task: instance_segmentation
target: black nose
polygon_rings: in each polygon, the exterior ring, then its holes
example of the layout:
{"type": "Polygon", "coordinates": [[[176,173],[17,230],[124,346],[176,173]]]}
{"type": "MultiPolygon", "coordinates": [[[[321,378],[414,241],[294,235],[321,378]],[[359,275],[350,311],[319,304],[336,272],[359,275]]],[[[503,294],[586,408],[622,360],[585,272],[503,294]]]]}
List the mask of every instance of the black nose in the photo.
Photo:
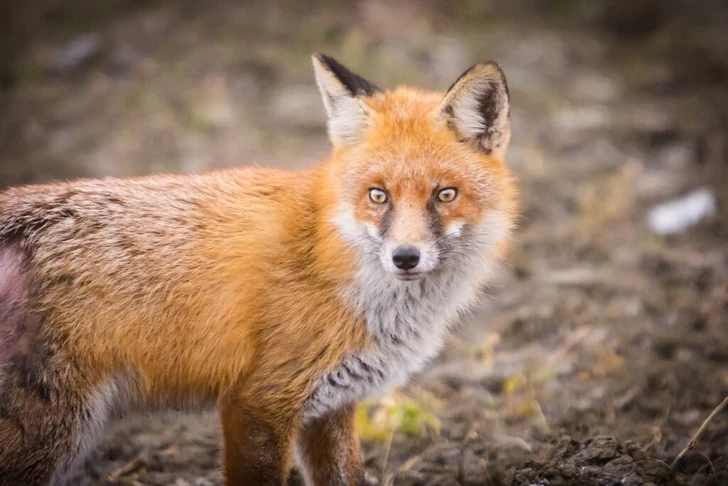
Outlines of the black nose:
{"type": "Polygon", "coordinates": [[[396,267],[403,270],[409,270],[415,268],[418,264],[420,260],[420,253],[418,249],[410,246],[404,246],[396,249],[395,250],[392,257],[393,262],[396,267]]]}

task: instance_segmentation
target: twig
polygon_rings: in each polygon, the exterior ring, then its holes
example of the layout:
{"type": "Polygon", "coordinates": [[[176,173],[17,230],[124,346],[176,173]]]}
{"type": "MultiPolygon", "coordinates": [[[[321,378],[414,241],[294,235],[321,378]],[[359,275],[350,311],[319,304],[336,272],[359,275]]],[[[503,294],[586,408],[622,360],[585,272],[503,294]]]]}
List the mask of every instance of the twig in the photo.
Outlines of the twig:
{"type": "Polygon", "coordinates": [[[705,420],[700,427],[687,444],[674,459],[671,465],[671,469],[674,469],[683,456],[693,448],[714,416],[721,412],[728,404],[728,395],[723,400],[709,415],[705,420]]]}
{"type": "Polygon", "coordinates": [[[386,476],[386,470],[390,451],[394,437],[396,427],[393,427],[390,435],[386,445],[385,453],[382,464],[382,480],[384,483],[386,476]]]}
{"type": "Polygon", "coordinates": [[[709,465],[712,472],[715,473],[715,468],[712,462],[708,456],[704,453],[701,451],[696,451],[700,454],[707,460],[708,465],[709,465]]]}
{"type": "Polygon", "coordinates": [[[396,470],[396,474],[409,471],[414,465],[422,459],[423,455],[421,454],[409,458],[405,463],[396,470]]]}
{"type": "Polygon", "coordinates": [[[574,331],[570,332],[562,344],[555,349],[549,357],[548,360],[549,365],[555,365],[565,358],[571,350],[583,340],[588,337],[589,333],[594,330],[590,327],[580,327],[574,331]]]}
{"type": "Polygon", "coordinates": [[[140,471],[148,466],[148,460],[142,455],[140,455],[135,458],[129,462],[123,465],[108,475],[107,480],[112,482],[116,481],[122,477],[129,476],[140,471]]]}

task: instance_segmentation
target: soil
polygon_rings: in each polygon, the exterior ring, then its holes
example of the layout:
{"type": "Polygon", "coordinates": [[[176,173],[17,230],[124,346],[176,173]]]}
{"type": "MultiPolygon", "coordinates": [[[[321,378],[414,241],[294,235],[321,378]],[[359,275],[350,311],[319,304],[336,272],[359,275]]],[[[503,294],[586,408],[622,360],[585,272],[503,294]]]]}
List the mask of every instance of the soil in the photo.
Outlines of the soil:
{"type": "MultiPolygon", "coordinates": [[[[331,54],[385,87],[403,82],[443,90],[470,64],[485,59],[499,60],[508,76],[512,99],[513,140],[508,159],[522,187],[523,214],[510,264],[495,282],[484,307],[465,320],[436,361],[398,393],[365,405],[362,423],[368,482],[385,485],[728,485],[728,412],[717,413],[693,448],[671,469],[671,462],[728,392],[728,137],[723,127],[728,117],[727,62],[710,49],[718,21],[700,25],[700,38],[688,36],[693,30],[660,21],[641,37],[599,27],[587,13],[566,8],[545,11],[512,7],[500,12],[491,2],[465,2],[454,10],[443,3],[315,2],[316,8],[287,2],[212,2],[196,7],[194,2],[134,4],[94,23],[58,16],[26,50],[15,70],[15,82],[0,103],[0,186],[79,176],[123,176],[165,171],[185,172],[252,163],[290,168],[307,167],[327,153],[324,114],[312,77],[309,54],[317,49],[331,54]],[[645,224],[649,208],[704,186],[718,198],[718,212],[679,234],[660,237],[645,224]],[[415,426],[382,427],[382,410],[395,410],[407,403],[415,426]]],[[[88,462],[77,484],[221,485],[219,428],[215,412],[134,415],[115,425],[88,462]]]]}

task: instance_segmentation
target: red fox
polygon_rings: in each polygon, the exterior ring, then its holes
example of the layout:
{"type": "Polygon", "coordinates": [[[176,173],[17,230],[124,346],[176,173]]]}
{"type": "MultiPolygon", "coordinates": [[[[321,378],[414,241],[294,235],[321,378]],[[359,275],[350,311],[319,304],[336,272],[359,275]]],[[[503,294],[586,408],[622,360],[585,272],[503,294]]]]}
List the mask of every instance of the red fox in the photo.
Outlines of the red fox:
{"type": "Polygon", "coordinates": [[[295,173],[263,168],[238,168],[186,175],[161,175],[129,179],[84,180],[15,188],[0,193],[0,484],[65,484],[112,419],[135,407],[214,403],[219,407],[224,443],[224,470],[226,485],[284,485],[294,460],[309,485],[359,485],[365,481],[353,416],[356,402],[402,384],[436,354],[453,321],[476,302],[497,263],[503,259],[517,212],[517,192],[504,158],[510,135],[508,90],[502,69],[494,62],[474,65],[444,93],[430,93],[406,87],[384,91],[324,54],[313,54],[314,71],[327,113],[332,154],[316,168],[295,173]]]}

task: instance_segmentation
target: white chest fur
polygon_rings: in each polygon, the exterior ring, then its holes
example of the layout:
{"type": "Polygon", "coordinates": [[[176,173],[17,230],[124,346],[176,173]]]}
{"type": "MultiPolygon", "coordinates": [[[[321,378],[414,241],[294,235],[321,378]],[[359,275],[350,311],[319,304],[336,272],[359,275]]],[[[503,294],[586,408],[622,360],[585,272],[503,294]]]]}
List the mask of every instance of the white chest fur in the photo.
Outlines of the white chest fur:
{"type": "Polygon", "coordinates": [[[355,305],[364,316],[374,344],[368,351],[346,357],[338,367],[322,376],[306,404],[304,412],[306,418],[320,417],[329,411],[386,391],[405,382],[410,375],[416,372],[439,351],[448,329],[459,313],[465,310],[474,302],[487,270],[480,265],[473,266],[463,265],[461,271],[443,271],[412,282],[399,281],[387,274],[378,263],[373,262],[361,271],[355,288],[349,289],[344,297],[355,305]]]}

